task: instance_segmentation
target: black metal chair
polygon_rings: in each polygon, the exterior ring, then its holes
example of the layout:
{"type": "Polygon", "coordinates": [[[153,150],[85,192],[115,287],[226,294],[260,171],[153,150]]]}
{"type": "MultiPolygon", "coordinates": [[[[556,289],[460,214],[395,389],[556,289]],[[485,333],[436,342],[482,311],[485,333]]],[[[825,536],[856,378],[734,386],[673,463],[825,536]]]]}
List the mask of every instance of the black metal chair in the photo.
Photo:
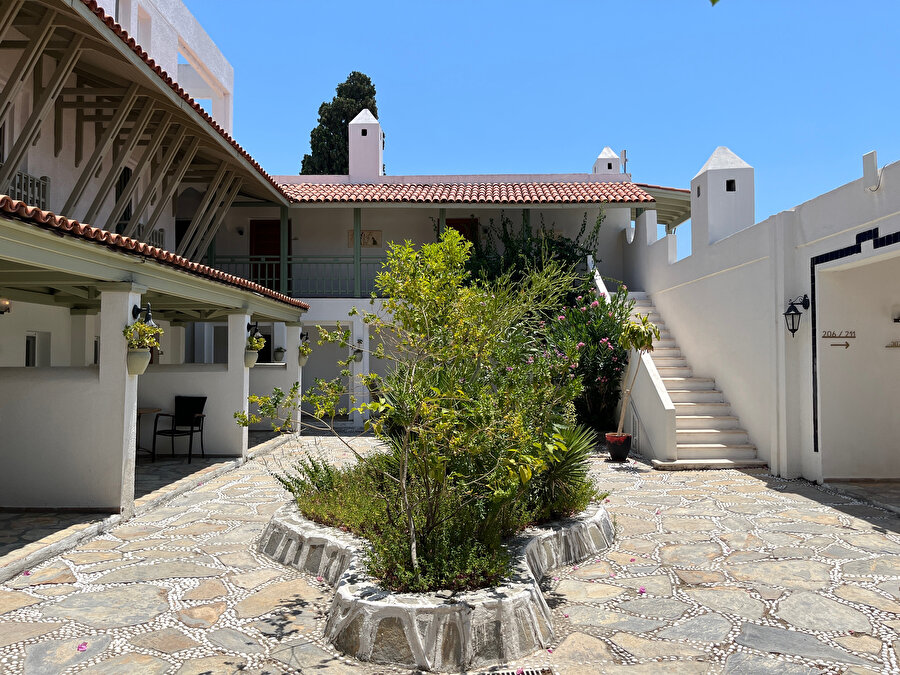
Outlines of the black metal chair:
{"type": "Polygon", "coordinates": [[[191,463],[192,455],[193,438],[196,433],[200,433],[201,450],[202,456],[205,457],[205,451],[203,439],[203,429],[205,417],[203,413],[207,397],[193,396],[175,396],[174,414],[161,412],[156,414],[154,425],[154,431],[152,453],[152,458],[155,462],[157,435],[167,436],[171,438],[172,456],[175,452],[174,440],[176,436],[189,436],[188,463],[191,463]],[[172,418],[171,427],[167,429],[159,429],[158,424],[161,417],[172,418]]]}

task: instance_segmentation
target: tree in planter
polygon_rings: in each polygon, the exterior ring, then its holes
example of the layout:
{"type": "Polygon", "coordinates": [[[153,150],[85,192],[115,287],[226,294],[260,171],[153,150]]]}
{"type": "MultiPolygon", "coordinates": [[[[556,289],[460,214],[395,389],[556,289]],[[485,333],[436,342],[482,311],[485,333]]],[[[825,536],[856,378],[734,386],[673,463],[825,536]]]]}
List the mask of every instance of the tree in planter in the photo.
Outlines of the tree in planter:
{"type": "MultiPolygon", "coordinates": [[[[620,346],[627,351],[637,351],[639,359],[643,354],[653,352],[653,341],[660,338],[659,328],[649,321],[649,315],[638,315],[638,321],[629,321],[623,327],[619,340],[620,346]]],[[[606,434],[606,438],[612,459],[619,459],[614,452],[620,450],[624,455],[620,460],[626,458],[630,447],[631,434],[622,434],[628,405],[640,365],[638,360],[634,365],[630,384],[626,388],[623,396],[621,412],[616,433],[612,434],[606,434]]]]}
{"type": "MultiPolygon", "coordinates": [[[[305,515],[324,523],[345,525],[373,542],[368,570],[392,589],[419,591],[478,587],[496,582],[508,571],[502,539],[535,518],[583,510],[594,494],[590,481],[579,467],[589,455],[583,451],[590,434],[569,434],[571,403],[581,387],[573,371],[578,355],[574,343],[555,350],[548,348],[549,330],[542,317],[556,309],[575,280],[574,275],[551,264],[515,283],[508,276],[494,283],[472,282],[465,268],[469,246],[458,233],[450,231],[437,243],[415,250],[409,243],[391,248],[386,269],[375,281],[386,299],[384,315],[363,314],[377,344],[371,355],[392,360],[394,368],[382,379],[372,374],[363,383],[379,390],[379,398],[356,409],[372,415],[368,426],[388,447],[388,452],[360,460],[334,492],[309,487],[317,483],[308,466],[296,468],[302,480],[285,479],[297,487],[298,504],[305,515]]],[[[330,382],[318,381],[316,389],[302,397],[316,419],[327,421],[340,411],[337,404],[347,390],[339,378],[330,382]]],[[[329,331],[319,327],[320,342],[332,342],[350,349],[352,335],[344,326],[329,331]]],[[[281,409],[281,415],[296,407],[296,389],[276,395],[260,404],[281,409]]],[[[350,356],[341,363],[347,376],[350,356]]]]}

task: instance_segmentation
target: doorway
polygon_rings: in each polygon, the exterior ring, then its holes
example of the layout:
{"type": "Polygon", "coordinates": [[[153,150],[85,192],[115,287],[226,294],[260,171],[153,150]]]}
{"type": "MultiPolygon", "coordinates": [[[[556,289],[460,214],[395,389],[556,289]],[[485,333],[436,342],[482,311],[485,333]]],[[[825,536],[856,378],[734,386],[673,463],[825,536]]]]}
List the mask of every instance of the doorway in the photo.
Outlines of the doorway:
{"type": "MultiPolygon", "coordinates": [[[[268,219],[266,220],[251,220],[249,224],[250,239],[249,244],[249,252],[251,260],[249,279],[254,282],[272,289],[278,289],[281,275],[280,252],[281,230],[280,219],[268,219]]],[[[290,255],[290,238],[288,238],[288,248],[287,255],[290,255]]]]}

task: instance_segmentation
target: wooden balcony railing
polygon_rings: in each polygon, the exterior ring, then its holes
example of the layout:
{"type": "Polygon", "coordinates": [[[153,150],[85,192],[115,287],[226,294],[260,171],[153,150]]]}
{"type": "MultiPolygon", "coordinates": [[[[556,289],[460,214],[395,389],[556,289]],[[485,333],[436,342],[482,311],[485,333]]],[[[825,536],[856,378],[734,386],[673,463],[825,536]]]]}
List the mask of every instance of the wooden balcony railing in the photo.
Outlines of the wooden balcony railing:
{"type": "Polygon", "coordinates": [[[36,177],[19,170],[13,177],[8,188],[7,192],[10,197],[24,202],[30,205],[35,206],[44,210],[48,209],[50,178],[46,176],[36,177]]]}
{"type": "MultiPolygon", "coordinates": [[[[357,271],[353,256],[305,255],[287,257],[288,295],[301,298],[322,297],[369,297],[375,288],[374,280],[383,263],[382,256],[362,256],[357,271]],[[355,291],[357,274],[359,278],[359,292],[355,291]]],[[[217,255],[209,264],[221,270],[250,280],[272,289],[285,291],[279,288],[282,262],[278,256],[217,255]]]]}

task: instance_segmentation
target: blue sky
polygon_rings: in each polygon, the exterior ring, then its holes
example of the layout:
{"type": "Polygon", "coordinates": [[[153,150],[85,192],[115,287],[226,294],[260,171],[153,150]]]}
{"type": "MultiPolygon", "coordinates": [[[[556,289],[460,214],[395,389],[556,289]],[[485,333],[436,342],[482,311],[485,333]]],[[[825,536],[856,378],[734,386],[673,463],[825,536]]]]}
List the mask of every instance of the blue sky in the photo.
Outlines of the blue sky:
{"type": "Polygon", "coordinates": [[[389,174],[522,173],[587,172],[603,146],[627,150],[633,180],[684,188],[717,145],[726,145],[756,168],[756,221],[862,176],[861,154],[875,149],[881,165],[900,160],[900,3],[895,0],[723,0],[713,9],[707,0],[532,1],[354,2],[335,3],[276,0],[256,3],[234,0],[186,0],[187,4],[235,68],[235,137],[271,174],[297,173],[322,101],[333,98],[335,86],[354,69],[370,75],[376,87],[379,115],[386,134],[385,163],[389,174]]]}

